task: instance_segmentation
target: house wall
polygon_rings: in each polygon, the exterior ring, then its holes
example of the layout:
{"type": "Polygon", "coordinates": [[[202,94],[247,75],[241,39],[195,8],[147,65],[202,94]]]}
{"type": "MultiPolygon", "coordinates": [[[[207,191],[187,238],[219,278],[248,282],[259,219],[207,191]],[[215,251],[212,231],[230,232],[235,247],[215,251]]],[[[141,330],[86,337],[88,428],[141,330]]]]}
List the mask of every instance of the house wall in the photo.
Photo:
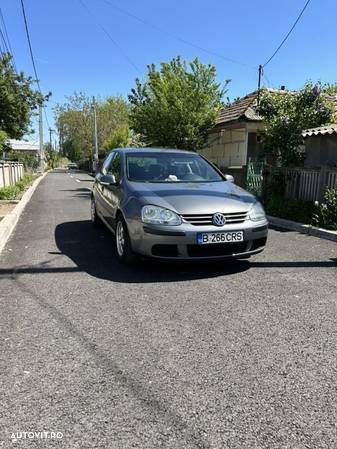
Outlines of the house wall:
{"type": "Polygon", "coordinates": [[[325,165],[337,165],[337,135],[335,134],[330,135],[326,134],[324,135],[310,136],[305,139],[305,151],[306,155],[304,165],[307,168],[318,168],[325,165]]]}
{"type": "Polygon", "coordinates": [[[247,147],[248,139],[245,125],[239,127],[213,130],[209,135],[205,148],[199,151],[203,155],[218,166],[222,168],[225,167],[241,167],[246,165],[247,153],[247,147]]]}
{"type": "Polygon", "coordinates": [[[263,123],[259,122],[239,122],[228,124],[218,128],[214,128],[210,133],[205,148],[199,152],[221,168],[238,167],[243,167],[247,165],[248,157],[257,158],[263,150],[262,144],[257,143],[256,136],[262,133],[264,129],[263,123]]]}

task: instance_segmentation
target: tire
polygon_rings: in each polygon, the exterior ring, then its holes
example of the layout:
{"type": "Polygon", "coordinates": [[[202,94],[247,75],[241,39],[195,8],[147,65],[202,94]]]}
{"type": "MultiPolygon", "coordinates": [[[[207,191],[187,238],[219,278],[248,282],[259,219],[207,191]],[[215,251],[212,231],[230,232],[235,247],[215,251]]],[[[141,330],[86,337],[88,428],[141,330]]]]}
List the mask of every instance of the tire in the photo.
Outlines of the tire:
{"type": "Polygon", "coordinates": [[[97,211],[95,201],[93,196],[91,199],[91,221],[94,227],[99,227],[102,225],[102,221],[101,220],[97,214],[97,211]]]}
{"type": "Polygon", "coordinates": [[[137,261],[137,257],[131,248],[130,239],[127,227],[125,221],[120,214],[117,218],[115,232],[115,238],[116,250],[119,261],[127,265],[132,265],[137,261]]]}

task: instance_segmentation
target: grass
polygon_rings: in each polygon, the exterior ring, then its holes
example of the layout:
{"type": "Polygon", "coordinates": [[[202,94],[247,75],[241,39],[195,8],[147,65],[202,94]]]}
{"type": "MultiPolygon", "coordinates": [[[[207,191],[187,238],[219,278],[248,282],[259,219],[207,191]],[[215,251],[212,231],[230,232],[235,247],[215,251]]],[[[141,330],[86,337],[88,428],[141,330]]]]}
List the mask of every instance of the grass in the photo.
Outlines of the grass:
{"type": "Polygon", "coordinates": [[[24,190],[35,180],[37,176],[35,175],[29,174],[25,174],[15,185],[6,187],[0,188],[0,200],[15,200],[20,199],[24,190]]]}

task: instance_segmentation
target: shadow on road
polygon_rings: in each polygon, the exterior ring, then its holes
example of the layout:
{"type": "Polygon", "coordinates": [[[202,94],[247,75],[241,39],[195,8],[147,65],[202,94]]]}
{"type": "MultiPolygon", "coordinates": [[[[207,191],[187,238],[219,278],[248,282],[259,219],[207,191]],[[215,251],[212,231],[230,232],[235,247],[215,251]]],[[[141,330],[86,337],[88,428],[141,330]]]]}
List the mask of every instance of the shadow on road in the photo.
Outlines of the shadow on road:
{"type": "Polygon", "coordinates": [[[59,191],[66,192],[71,192],[75,194],[71,196],[74,198],[90,199],[91,195],[91,189],[89,188],[79,188],[75,189],[67,189],[61,190],[59,191]]]}
{"type": "Polygon", "coordinates": [[[213,277],[241,272],[249,269],[249,263],[245,261],[232,261],[226,262],[189,264],[175,263],[160,263],[153,261],[144,261],[132,267],[125,267],[118,262],[114,246],[113,237],[111,233],[103,227],[97,230],[93,227],[91,222],[88,220],[62,223],[55,228],[55,241],[60,252],[70,258],[76,265],[80,271],[84,271],[95,277],[118,282],[170,282],[213,277]]]}
{"type": "MultiPolygon", "coordinates": [[[[273,260],[258,260],[254,259],[250,261],[242,260],[190,263],[172,263],[153,261],[142,261],[132,267],[126,267],[118,262],[114,246],[112,234],[104,227],[95,230],[90,220],[66,222],[56,226],[55,233],[55,240],[59,251],[48,253],[55,256],[52,267],[49,260],[34,266],[20,266],[0,269],[0,277],[15,277],[20,274],[67,273],[85,272],[94,277],[115,282],[130,283],[175,282],[198,279],[204,279],[244,272],[251,268],[269,269],[278,268],[292,269],[297,268],[337,268],[337,258],[332,258],[328,260],[281,261],[273,260]],[[54,266],[55,262],[61,254],[73,260],[74,266],[54,266]]],[[[84,191],[79,193],[85,195],[84,191]]]]}

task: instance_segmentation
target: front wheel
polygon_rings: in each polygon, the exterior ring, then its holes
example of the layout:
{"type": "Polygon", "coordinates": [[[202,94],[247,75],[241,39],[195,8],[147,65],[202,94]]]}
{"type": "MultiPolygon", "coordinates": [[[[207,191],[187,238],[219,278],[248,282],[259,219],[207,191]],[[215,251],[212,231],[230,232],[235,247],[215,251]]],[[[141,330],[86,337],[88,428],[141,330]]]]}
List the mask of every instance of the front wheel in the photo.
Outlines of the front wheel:
{"type": "Polygon", "coordinates": [[[115,233],[115,239],[117,254],[120,261],[126,264],[132,264],[136,262],[138,257],[133,253],[130,242],[130,239],[126,224],[123,218],[120,215],[117,219],[115,233]]]}

